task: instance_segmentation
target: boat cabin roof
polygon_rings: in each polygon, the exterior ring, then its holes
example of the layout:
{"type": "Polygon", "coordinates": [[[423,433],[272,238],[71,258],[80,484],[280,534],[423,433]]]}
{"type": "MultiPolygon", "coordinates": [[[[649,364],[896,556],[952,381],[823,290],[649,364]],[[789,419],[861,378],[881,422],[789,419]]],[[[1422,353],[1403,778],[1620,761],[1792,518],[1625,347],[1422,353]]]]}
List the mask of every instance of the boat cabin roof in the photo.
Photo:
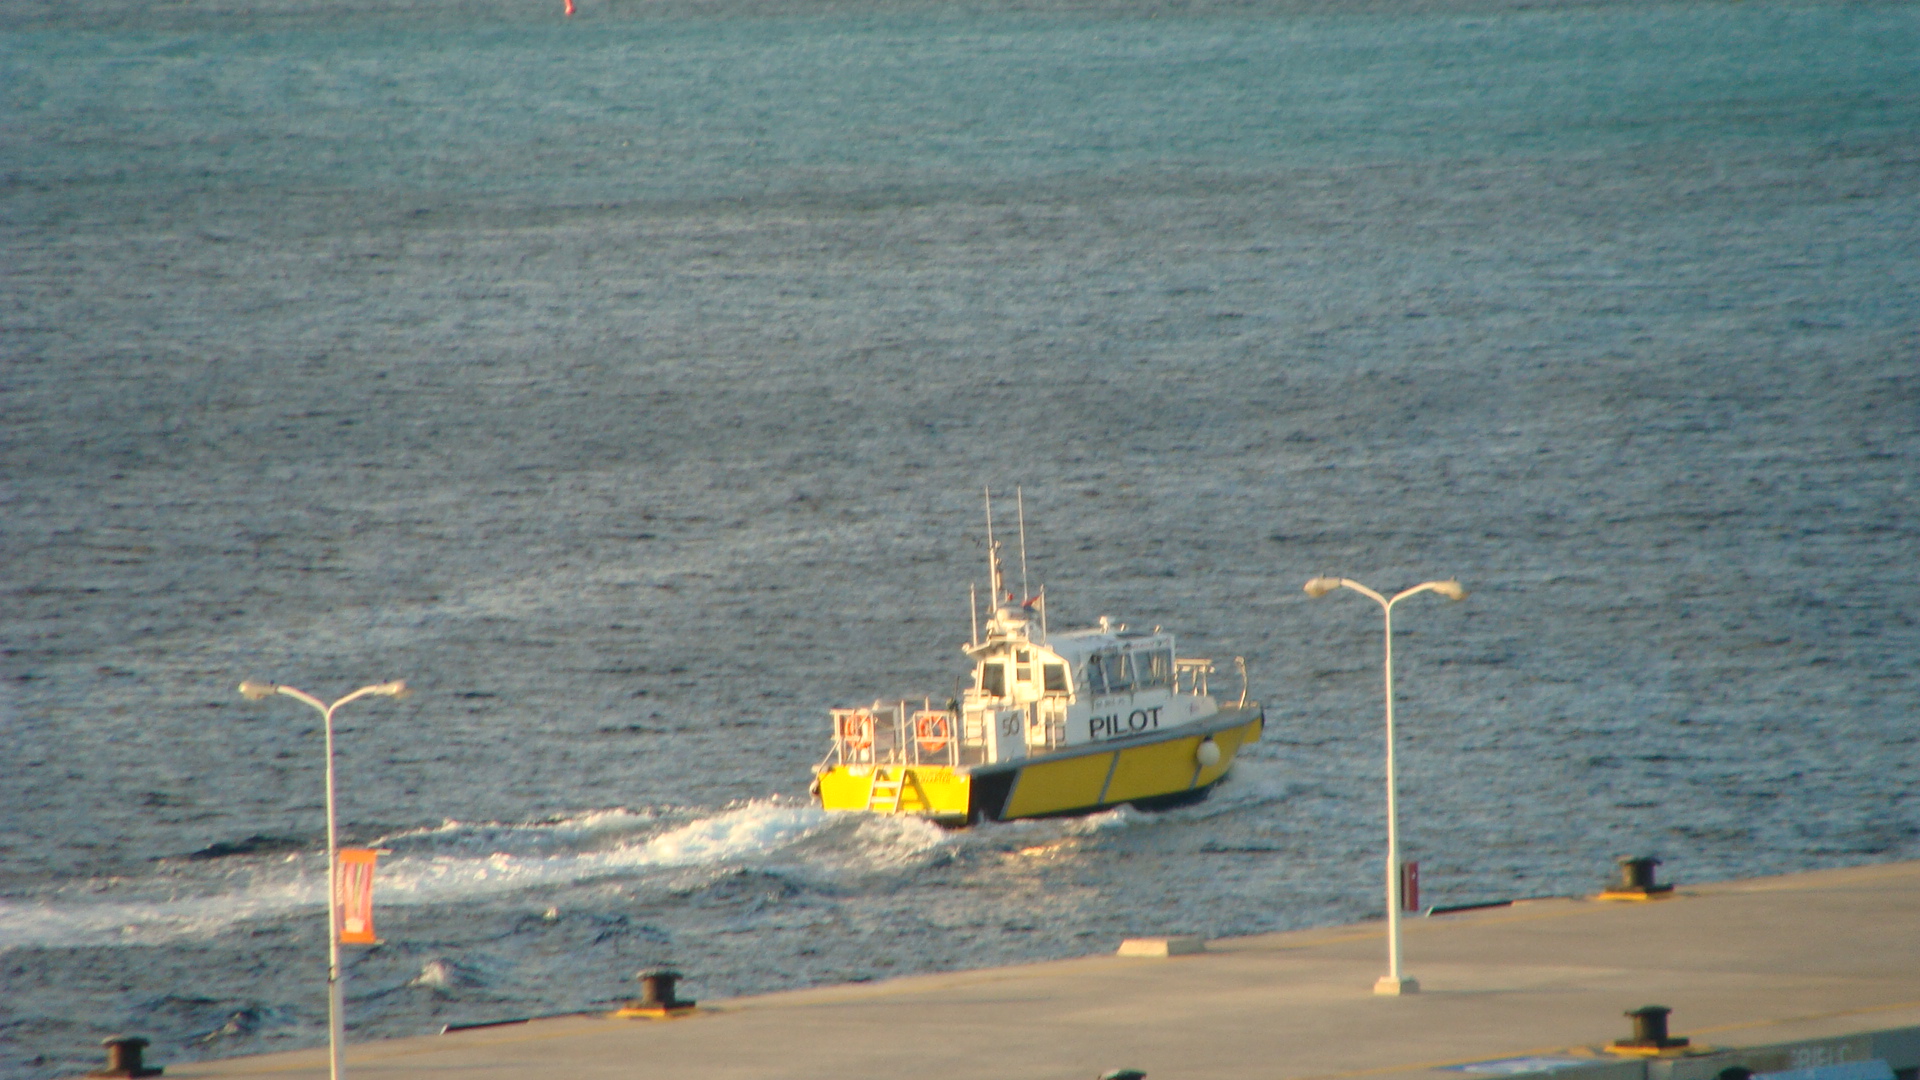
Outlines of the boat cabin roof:
{"type": "Polygon", "coordinates": [[[1110,651],[1139,651],[1170,650],[1174,648],[1174,635],[1167,632],[1130,630],[1119,624],[1112,624],[1105,628],[1092,628],[1051,634],[1045,645],[1064,659],[1076,665],[1092,654],[1110,651]]]}
{"type": "Polygon", "coordinates": [[[1132,630],[1125,625],[1103,618],[1099,626],[1051,634],[1042,639],[1026,637],[1026,622],[1000,618],[991,625],[988,639],[965,650],[978,661],[1003,655],[1009,650],[1029,647],[1054,654],[1076,667],[1095,654],[1120,651],[1171,651],[1175,646],[1174,635],[1156,628],[1152,631],[1132,630]]]}

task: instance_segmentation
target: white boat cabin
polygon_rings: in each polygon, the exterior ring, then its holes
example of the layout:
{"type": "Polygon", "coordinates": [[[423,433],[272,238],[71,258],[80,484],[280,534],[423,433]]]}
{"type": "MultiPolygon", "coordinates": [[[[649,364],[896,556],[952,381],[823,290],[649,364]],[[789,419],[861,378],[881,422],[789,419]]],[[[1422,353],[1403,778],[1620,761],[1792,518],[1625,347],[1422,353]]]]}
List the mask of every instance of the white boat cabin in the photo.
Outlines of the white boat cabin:
{"type": "MultiPolygon", "coordinates": [[[[1035,637],[1029,609],[1006,605],[988,621],[986,637],[963,648],[975,662],[973,684],[958,703],[960,737],[951,757],[956,765],[1004,762],[1070,747],[1154,734],[1213,715],[1218,706],[1207,691],[1208,659],[1177,659],[1172,633],[1135,631],[1104,618],[1098,628],[1035,637]]],[[[875,703],[893,716],[878,717],[882,727],[907,725],[905,703],[897,710],[875,703]]]]}
{"type": "Polygon", "coordinates": [[[1206,684],[1213,667],[1211,660],[1176,657],[1174,635],[1160,630],[1137,631],[1103,617],[1097,627],[1048,636],[1043,629],[1036,637],[1029,608],[1003,606],[988,620],[985,637],[962,648],[975,663],[972,686],[943,711],[930,703],[877,701],[864,709],[834,709],[839,760],[846,764],[941,764],[960,766],[1000,763],[1090,744],[1154,735],[1213,716],[1219,709],[1206,684]]]}

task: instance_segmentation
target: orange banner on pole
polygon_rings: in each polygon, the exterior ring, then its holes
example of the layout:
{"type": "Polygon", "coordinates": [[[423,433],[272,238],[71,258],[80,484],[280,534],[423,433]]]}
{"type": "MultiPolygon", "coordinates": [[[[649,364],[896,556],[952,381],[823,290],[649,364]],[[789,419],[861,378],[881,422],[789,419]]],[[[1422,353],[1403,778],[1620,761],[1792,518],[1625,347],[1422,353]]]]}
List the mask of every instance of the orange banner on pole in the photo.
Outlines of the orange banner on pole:
{"type": "Polygon", "coordinates": [[[339,941],[344,944],[377,944],[372,915],[375,864],[381,850],[344,848],[338,850],[339,864],[337,876],[338,888],[336,903],[340,924],[336,929],[339,941]]]}

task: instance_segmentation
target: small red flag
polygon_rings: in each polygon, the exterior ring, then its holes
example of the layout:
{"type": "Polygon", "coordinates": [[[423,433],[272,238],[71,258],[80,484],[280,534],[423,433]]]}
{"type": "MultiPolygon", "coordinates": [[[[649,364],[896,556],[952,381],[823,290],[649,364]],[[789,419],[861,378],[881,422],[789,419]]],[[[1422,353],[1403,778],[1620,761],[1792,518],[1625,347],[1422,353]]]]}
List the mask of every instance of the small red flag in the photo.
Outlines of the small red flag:
{"type": "Polygon", "coordinates": [[[380,851],[376,849],[343,848],[338,851],[339,865],[337,874],[338,892],[335,903],[340,925],[335,929],[342,944],[377,944],[372,915],[375,864],[380,851]]]}

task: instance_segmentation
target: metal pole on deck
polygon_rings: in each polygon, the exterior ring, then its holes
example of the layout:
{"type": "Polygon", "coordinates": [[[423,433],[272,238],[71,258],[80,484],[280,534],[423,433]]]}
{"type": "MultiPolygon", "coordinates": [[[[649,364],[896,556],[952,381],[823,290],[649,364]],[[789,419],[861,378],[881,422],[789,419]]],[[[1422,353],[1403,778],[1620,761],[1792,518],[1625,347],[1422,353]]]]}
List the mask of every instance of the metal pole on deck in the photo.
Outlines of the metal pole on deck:
{"type": "Polygon", "coordinates": [[[1390,599],[1357,582],[1345,578],[1317,577],[1306,582],[1305,591],[1316,599],[1338,588],[1346,588],[1371,598],[1382,607],[1384,619],[1385,755],[1387,834],[1387,854],[1385,870],[1389,972],[1376,981],[1374,991],[1376,995],[1395,996],[1417,992],[1419,987],[1417,980],[1402,975],[1400,923],[1401,908],[1396,777],[1391,613],[1394,604],[1410,596],[1427,591],[1433,591],[1452,600],[1463,600],[1468,594],[1456,580],[1429,581],[1402,591],[1390,599]]]}
{"type": "Polygon", "coordinates": [[[395,681],[365,686],[328,705],[311,695],[291,686],[249,681],[240,683],[238,690],[246,698],[257,701],[276,694],[289,697],[315,708],[323,715],[326,762],[325,770],[327,831],[328,946],[329,950],[328,995],[330,1079],[345,1080],[343,979],[340,966],[338,867],[333,722],[334,711],[350,702],[369,695],[402,699],[409,693],[404,681],[395,681]]]}

